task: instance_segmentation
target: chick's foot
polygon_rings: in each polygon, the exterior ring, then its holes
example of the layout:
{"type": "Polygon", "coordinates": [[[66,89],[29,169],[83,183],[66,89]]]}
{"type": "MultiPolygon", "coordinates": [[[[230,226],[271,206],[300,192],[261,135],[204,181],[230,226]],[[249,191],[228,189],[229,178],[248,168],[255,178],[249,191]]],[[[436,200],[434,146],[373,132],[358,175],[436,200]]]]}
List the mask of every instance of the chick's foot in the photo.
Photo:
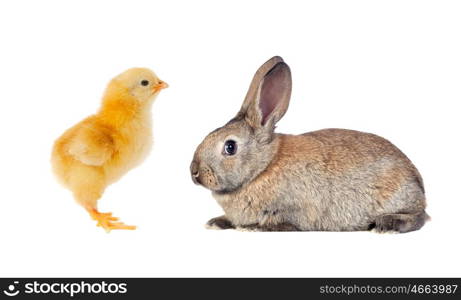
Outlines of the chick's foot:
{"type": "Polygon", "coordinates": [[[117,222],[118,220],[119,219],[113,216],[112,217],[112,213],[102,213],[98,211],[95,209],[91,209],[87,211],[89,211],[90,215],[93,219],[97,221],[97,226],[101,227],[107,231],[108,233],[112,230],[121,230],[119,229],[128,230],[135,230],[137,226],[133,226],[127,225],[122,222],[117,222]]]}

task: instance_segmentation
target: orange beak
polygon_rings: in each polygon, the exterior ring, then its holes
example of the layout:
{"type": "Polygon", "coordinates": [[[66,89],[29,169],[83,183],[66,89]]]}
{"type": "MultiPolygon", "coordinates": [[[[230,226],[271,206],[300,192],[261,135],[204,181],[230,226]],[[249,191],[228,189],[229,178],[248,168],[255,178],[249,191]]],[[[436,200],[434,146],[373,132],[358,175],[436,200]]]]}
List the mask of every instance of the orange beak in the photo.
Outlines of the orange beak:
{"type": "Polygon", "coordinates": [[[155,85],[153,89],[155,93],[156,92],[157,92],[161,90],[169,87],[169,86],[166,82],[160,81],[159,82],[159,83],[155,85]]]}

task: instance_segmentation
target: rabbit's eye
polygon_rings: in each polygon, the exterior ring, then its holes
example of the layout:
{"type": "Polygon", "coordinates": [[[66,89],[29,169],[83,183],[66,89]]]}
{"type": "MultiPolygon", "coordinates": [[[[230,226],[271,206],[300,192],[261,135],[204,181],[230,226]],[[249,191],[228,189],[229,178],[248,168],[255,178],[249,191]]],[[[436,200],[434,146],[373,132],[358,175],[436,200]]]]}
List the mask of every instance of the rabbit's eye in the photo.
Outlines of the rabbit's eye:
{"type": "Polygon", "coordinates": [[[142,80],[141,83],[142,86],[147,86],[149,83],[149,81],[147,80],[142,80]]]}
{"type": "Polygon", "coordinates": [[[227,155],[234,155],[236,153],[237,149],[237,143],[235,141],[231,140],[227,140],[225,143],[224,148],[224,153],[227,155]]]}

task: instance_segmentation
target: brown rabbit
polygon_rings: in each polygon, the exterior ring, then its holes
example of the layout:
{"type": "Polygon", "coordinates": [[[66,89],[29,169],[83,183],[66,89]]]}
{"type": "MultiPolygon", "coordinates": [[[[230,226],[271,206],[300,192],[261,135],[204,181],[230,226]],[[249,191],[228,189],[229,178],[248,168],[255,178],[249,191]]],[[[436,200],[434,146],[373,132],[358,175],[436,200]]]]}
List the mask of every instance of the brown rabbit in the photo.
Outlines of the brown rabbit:
{"type": "Polygon", "coordinates": [[[288,66],[281,57],[273,57],[259,68],[254,77],[239,113],[224,126],[211,132],[197,148],[190,168],[193,181],[211,190],[214,197],[223,208],[225,215],[210,220],[207,225],[218,229],[241,228],[264,231],[354,231],[374,229],[379,232],[395,231],[403,233],[420,229],[429,217],[425,212],[426,203],[422,178],[410,160],[390,142],[373,134],[341,129],[325,129],[300,135],[274,134],[275,125],[283,116],[288,108],[291,92],[291,74],[288,66]]]}

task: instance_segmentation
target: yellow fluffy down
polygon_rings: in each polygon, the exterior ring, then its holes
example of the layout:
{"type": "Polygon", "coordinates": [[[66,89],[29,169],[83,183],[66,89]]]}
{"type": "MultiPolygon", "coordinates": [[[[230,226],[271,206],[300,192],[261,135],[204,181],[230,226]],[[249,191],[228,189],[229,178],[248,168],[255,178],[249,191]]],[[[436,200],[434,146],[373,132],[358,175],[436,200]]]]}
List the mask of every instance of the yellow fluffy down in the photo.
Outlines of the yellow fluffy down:
{"type": "Polygon", "coordinates": [[[77,202],[90,211],[97,209],[97,201],[101,196],[107,186],[120,178],[128,171],[143,161],[150,149],[152,144],[151,105],[158,92],[167,85],[159,80],[154,73],[146,69],[135,68],[127,71],[114,78],[109,84],[104,95],[101,108],[98,113],[85,119],[69,129],[60,137],[55,142],[52,153],[52,163],[53,169],[59,180],[72,191],[77,202]]]}

